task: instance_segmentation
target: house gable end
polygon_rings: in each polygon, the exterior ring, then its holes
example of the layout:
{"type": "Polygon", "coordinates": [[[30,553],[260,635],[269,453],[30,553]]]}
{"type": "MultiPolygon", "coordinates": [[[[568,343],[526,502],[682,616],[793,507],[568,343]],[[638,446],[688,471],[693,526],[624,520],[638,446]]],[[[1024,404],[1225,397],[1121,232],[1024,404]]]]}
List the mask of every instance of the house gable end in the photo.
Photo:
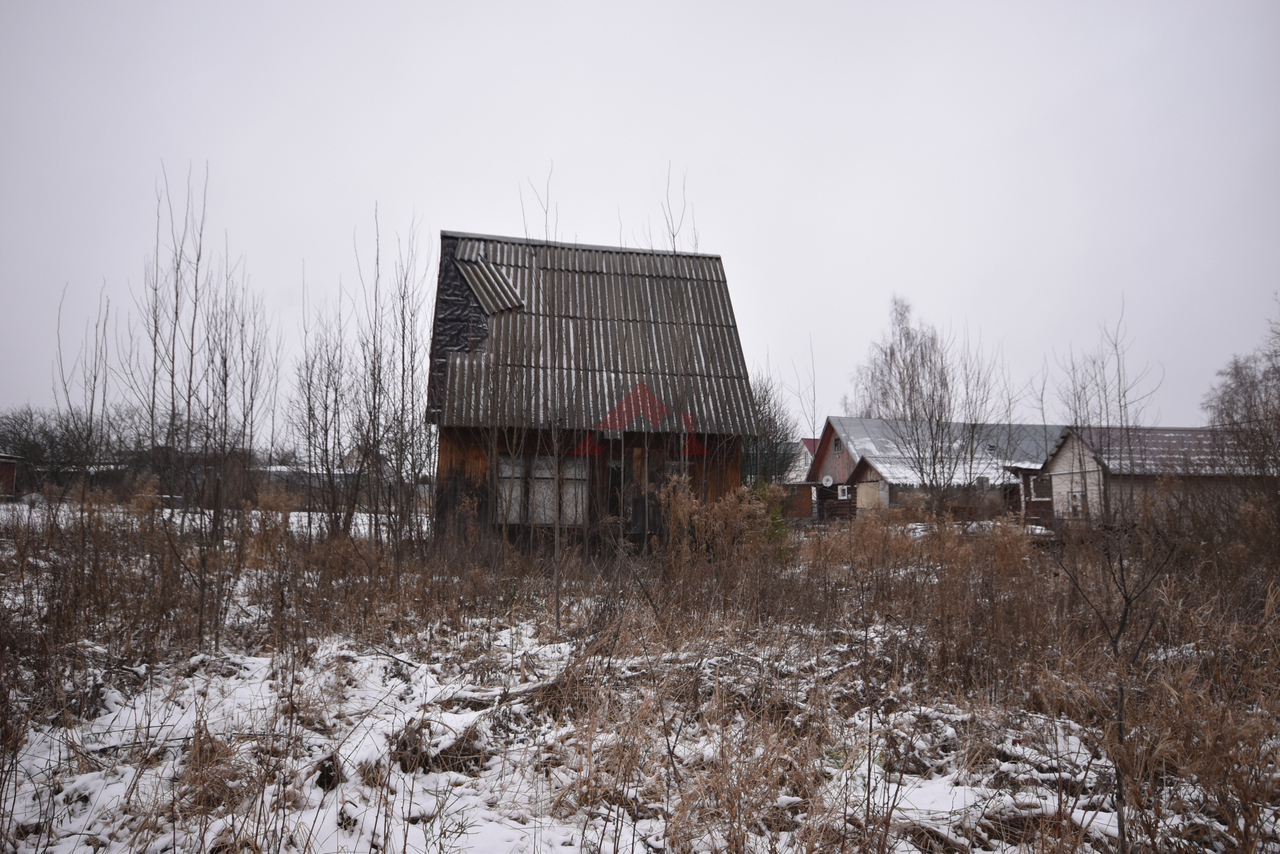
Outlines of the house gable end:
{"type": "Polygon", "coordinates": [[[457,238],[442,237],[441,250],[429,364],[428,385],[428,414],[437,422],[444,406],[449,384],[449,354],[469,353],[483,346],[488,336],[487,315],[474,290],[466,281],[453,260],[459,242],[457,238]]]}
{"type": "Polygon", "coordinates": [[[820,483],[824,477],[831,476],[834,484],[846,484],[858,457],[855,449],[849,447],[845,438],[837,431],[832,418],[828,418],[818,441],[818,447],[807,477],[809,482],[820,483]],[[836,438],[841,440],[841,450],[837,453],[834,447],[836,438]]]}

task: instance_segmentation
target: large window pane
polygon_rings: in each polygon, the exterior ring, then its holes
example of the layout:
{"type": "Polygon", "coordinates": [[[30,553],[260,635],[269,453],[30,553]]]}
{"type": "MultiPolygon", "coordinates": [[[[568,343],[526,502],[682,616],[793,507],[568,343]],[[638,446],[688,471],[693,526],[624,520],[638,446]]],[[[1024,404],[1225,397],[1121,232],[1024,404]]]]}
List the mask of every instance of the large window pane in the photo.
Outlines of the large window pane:
{"type": "Polygon", "coordinates": [[[580,525],[584,523],[586,514],[587,494],[587,480],[567,480],[563,482],[562,493],[562,522],[566,525],[580,525]]]}
{"type": "Polygon", "coordinates": [[[556,458],[548,456],[539,456],[534,458],[529,493],[529,523],[533,525],[552,525],[556,524],[557,508],[556,458]]]}
{"type": "Polygon", "coordinates": [[[498,507],[499,519],[511,526],[524,523],[523,509],[525,464],[523,458],[500,455],[498,470],[498,507]]]}

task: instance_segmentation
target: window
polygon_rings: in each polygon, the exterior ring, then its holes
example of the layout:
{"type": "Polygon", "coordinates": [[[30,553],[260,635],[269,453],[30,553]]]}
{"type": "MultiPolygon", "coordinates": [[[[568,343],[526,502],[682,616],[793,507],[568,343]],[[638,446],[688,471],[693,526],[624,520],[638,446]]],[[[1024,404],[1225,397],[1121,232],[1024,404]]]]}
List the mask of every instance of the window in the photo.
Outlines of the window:
{"type": "Polygon", "coordinates": [[[498,475],[498,520],[509,525],[523,524],[524,519],[524,491],[525,461],[521,458],[504,454],[499,456],[498,475]]]}
{"type": "Polygon", "coordinates": [[[1073,518],[1078,518],[1087,514],[1087,497],[1085,493],[1081,491],[1073,491],[1068,494],[1068,506],[1070,514],[1073,518]]]}
{"type": "Polygon", "coordinates": [[[557,508],[557,493],[556,462],[554,457],[546,456],[536,456],[533,460],[530,483],[528,522],[533,525],[552,525],[556,524],[557,508]]]}
{"type": "Polygon", "coordinates": [[[850,497],[850,485],[839,485],[837,490],[838,496],[838,500],[848,500],[850,497]]]}
{"type": "Polygon", "coordinates": [[[586,522],[588,490],[588,460],[584,457],[572,457],[564,461],[562,472],[563,479],[561,490],[562,499],[561,522],[565,525],[580,525],[586,522]]]}
{"type": "Polygon", "coordinates": [[[1037,500],[1052,499],[1052,485],[1050,476],[1033,476],[1031,485],[1032,489],[1032,498],[1037,500]]]}
{"type": "Polygon", "coordinates": [[[550,526],[557,524],[557,509],[560,525],[581,525],[586,520],[588,493],[588,460],[583,457],[573,457],[563,460],[558,474],[556,457],[544,455],[535,456],[527,466],[525,459],[504,454],[499,456],[497,487],[498,520],[508,525],[524,524],[550,526]]]}
{"type": "Polygon", "coordinates": [[[842,441],[839,437],[835,437],[833,441],[833,449],[834,453],[838,455],[843,452],[843,445],[842,441]]]}

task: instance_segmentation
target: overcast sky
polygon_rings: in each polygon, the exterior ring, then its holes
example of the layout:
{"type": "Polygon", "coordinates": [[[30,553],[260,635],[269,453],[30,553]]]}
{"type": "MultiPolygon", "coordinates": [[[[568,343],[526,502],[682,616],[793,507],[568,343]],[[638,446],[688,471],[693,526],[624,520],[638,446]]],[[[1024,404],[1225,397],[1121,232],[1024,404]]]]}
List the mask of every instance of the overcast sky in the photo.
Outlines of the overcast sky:
{"type": "MultiPolygon", "coordinates": [[[[1167,426],[1202,424],[1200,400],[1227,359],[1262,342],[1280,290],[1280,4],[1274,2],[679,4],[18,3],[0,0],[0,406],[49,405],[59,299],[65,290],[64,338],[77,339],[101,291],[123,312],[154,243],[157,186],[207,168],[211,231],[242,261],[288,340],[297,337],[305,277],[309,299],[321,299],[357,278],[353,241],[369,246],[376,205],[385,240],[416,228],[435,257],[440,229],[514,235],[529,233],[542,236],[543,222],[528,181],[550,190],[560,240],[661,247],[668,171],[676,210],[683,194],[695,216],[699,250],[723,256],[748,365],[770,365],[790,380],[815,357],[822,414],[836,414],[851,373],[886,327],[891,297],[905,297],[927,321],[1000,347],[1015,379],[1096,344],[1101,326],[1125,319],[1132,363],[1164,376],[1151,413],[1167,426]]],[[[680,243],[692,247],[692,218],[680,243]]]]}

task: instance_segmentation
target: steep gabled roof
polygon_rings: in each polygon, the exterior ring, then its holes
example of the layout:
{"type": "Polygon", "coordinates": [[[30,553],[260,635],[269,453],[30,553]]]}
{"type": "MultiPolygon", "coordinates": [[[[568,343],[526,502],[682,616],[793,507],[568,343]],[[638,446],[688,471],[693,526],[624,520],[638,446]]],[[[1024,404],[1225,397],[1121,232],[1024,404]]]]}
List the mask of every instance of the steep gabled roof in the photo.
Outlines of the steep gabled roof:
{"type": "Polygon", "coordinates": [[[746,435],[754,434],[749,382],[721,260],[718,256],[564,244],[442,231],[428,398],[431,416],[443,426],[594,429],[632,400],[639,415],[625,429],[746,435]]]}

